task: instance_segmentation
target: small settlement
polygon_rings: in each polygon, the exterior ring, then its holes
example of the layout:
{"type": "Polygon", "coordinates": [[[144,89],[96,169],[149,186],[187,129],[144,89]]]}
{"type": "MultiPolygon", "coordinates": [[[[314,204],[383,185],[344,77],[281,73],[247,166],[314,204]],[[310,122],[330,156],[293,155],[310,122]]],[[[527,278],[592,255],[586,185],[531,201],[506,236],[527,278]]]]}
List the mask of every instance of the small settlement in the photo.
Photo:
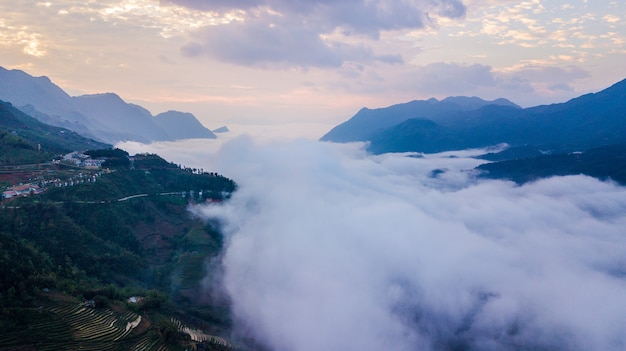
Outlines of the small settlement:
{"type": "Polygon", "coordinates": [[[103,166],[101,165],[107,160],[103,159],[93,159],[88,155],[83,154],[76,151],[71,153],[70,153],[63,156],[62,162],[72,164],[76,166],[81,167],[95,169],[99,169],[103,166]]]}
{"type": "Polygon", "coordinates": [[[92,172],[101,168],[106,159],[93,159],[89,156],[76,151],[71,153],[64,155],[60,161],[56,161],[51,164],[56,165],[64,165],[92,171],[87,173],[80,172],[60,178],[56,176],[52,179],[45,177],[39,177],[28,179],[29,182],[23,182],[5,188],[2,193],[2,200],[11,199],[17,197],[21,197],[41,194],[48,187],[63,187],[72,186],[85,183],[94,182],[102,174],[99,172],[92,172]]]}

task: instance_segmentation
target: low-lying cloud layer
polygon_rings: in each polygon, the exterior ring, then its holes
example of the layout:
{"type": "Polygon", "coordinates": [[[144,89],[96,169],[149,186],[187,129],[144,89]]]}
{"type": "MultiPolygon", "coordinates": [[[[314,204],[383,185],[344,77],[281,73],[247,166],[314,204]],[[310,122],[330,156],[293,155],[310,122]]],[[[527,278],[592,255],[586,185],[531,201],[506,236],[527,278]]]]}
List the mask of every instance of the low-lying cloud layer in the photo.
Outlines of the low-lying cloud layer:
{"type": "Polygon", "coordinates": [[[195,207],[194,213],[222,222],[227,244],[223,257],[225,287],[231,296],[238,325],[252,331],[256,338],[273,350],[559,350],[623,350],[626,346],[626,189],[583,176],[553,178],[522,186],[500,181],[475,181],[467,171],[481,161],[449,154],[433,155],[421,158],[397,155],[367,156],[358,145],[339,145],[306,141],[257,145],[244,137],[225,144],[217,157],[216,170],[235,179],[241,185],[230,201],[220,206],[195,207]]]}

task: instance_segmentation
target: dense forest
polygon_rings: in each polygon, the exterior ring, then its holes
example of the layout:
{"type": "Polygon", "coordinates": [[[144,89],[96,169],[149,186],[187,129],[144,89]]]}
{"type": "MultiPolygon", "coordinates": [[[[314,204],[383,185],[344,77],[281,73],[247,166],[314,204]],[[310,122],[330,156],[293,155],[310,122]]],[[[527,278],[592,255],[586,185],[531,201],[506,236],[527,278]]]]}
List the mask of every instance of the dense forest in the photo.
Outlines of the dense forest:
{"type": "MultiPolygon", "coordinates": [[[[98,311],[129,311],[118,316],[120,320],[132,312],[151,322],[147,333],[141,334],[146,340],[132,339],[138,344],[152,342],[146,335],[154,335],[153,350],[174,340],[168,349],[177,349],[178,345],[191,343],[172,326],[181,321],[217,335],[226,334],[230,327],[228,300],[206,298],[212,293],[202,288],[202,280],[212,275],[206,263],[218,254],[224,244],[218,228],[192,216],[187,209],[188,204],[210,202],[218,204],[237,189],[234,181],[218,174],[182,168],[154,155],[147,154],[130,157],[123,150],[87,151],[92,157],[103,157],[114,161],[93,181],[82,181],[72,186],[51,187],[41,194],[5,201],[0,211],[0,264],[3,274],[0,278],[0,330],[17,336],[7,339],[0,338],[0,349],[25,345],[54,349],[55,343],[42,344],[36,333],[23,332],[34,328],[42,317],[38,310],[51,311],[54,318],[60,318],[58,323],[49,322],[69,336],[60,338],[70,345],[86,345],[71,326],[63,326],[80,317],[91,323],[91,319],[65,305],[57,306],[69,298],[82,304],[88,301],[98,311]],[[129,303],[128,298],[139,295],[141,303],[129,303]],[[62,311],[68,312],[67,320],[62,318],[62,311]],[[174,316],[179,322],[171,322],[174,316]]],[[[123,349],[128,346],[107,339],[106,348],[123,349]]],[[[215,349],[225,349],[224,343],[202,344],[215,349]]],[[[94,335],[102,332],[94,327],[94,335]]]]}
{"type": "Polygon", "coordinates": [[[603,180],[611,180],[626,186],[626,144],[613,145],[595,148],[582,152],[564,153],[507,160],[480,165],[477,169],[482,171],[481,176],[487,178],[514,180],[517,183],[523,183],[547,177],[583,174],[603,180]]]}

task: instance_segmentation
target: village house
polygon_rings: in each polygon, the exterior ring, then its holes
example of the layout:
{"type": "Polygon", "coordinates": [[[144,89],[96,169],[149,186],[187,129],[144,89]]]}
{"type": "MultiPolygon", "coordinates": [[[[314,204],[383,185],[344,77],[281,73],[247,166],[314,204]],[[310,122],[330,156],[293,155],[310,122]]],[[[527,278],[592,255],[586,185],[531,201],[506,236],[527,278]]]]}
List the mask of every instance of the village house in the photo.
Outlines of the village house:
{"type": "Polygon", "coordinates": [[[79,155],[79,153],[75,151],[76,152],[69,153],[63,156],[63,161],[65,161],[67,163],[71,163],[77,166],[81,164],[81,160],[78,155],[79,155]]]}
{"type": "Polygon", "coordinates": [[[83,167],[88,168],[93,168],[98,169],[102,167],[102,164],[106,161],[102,159],[92,159],[91,158],[83,160],[82,165],[83,167]]]}
{"type": "Polygon", "coordinates": [[[43,192],[42,188],[38,185],[29,183],[23,184],[10,187],[5,190],[2,195],[3,199],[8,199],[19,196],[28,196],[32,193],[33,194],[39,194],[43,192]]]}
{"type": "Polygon", "coordinates": [[[3,199],[9,199],[18,196],[17,192],[13,190],[7,190],[3,192],[3,199]]]}
{"type": "Polygon", "coordinates": [[[92,159],[90,156],[74,151],[63,156],[63,160],[65,163],[69,163],[74,165],[83,167],[87,168],[98,169],[102,167],[102,164],[106,161],[103,159],[92,159]]]}

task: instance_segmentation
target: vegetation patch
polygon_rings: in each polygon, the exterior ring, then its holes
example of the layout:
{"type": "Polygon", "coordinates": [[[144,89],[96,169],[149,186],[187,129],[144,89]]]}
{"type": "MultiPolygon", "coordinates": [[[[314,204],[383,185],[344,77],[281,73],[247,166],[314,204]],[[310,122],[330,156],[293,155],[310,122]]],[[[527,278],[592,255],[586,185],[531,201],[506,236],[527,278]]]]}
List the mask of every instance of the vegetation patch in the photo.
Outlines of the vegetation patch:
{"type": "MultiPolygon", "coordinates": [[[[232,180],[216,174],[180,168],[152,155],[144,155],[133,165],[120,165],[102,173],[95,182],[83,182],[72,186],[52,187],[40,195],[16,199],[0,210],[0,266],[5,273],[0,280],[1,330],[6,331],[0,339],[0,348],[33,347],[39,350],[180,350],[192,340],[175,338],[174,344],[166,340],[158,325],[150,320],[168,320],[173,314],[195,323],[190,329],[197,329],[199,325],[209,325],[212,330],[227,331],[230,325],[228,306],[213,306],[222,316],[205,317],[193,310],[201,304],[196,298],[181,293],[186,288],[199,288],[206,273],[205,260],[218,254],[222,247],[221,235],[214,227],[192,217],[187,208],[189,204],[207,200],[221,201],[237,188],[232,180]],[[128,301],[131,296],[141,296],[140,303],[128,301]]],[[[67,174],[78,171],[70,167],[67,174]]]]}

